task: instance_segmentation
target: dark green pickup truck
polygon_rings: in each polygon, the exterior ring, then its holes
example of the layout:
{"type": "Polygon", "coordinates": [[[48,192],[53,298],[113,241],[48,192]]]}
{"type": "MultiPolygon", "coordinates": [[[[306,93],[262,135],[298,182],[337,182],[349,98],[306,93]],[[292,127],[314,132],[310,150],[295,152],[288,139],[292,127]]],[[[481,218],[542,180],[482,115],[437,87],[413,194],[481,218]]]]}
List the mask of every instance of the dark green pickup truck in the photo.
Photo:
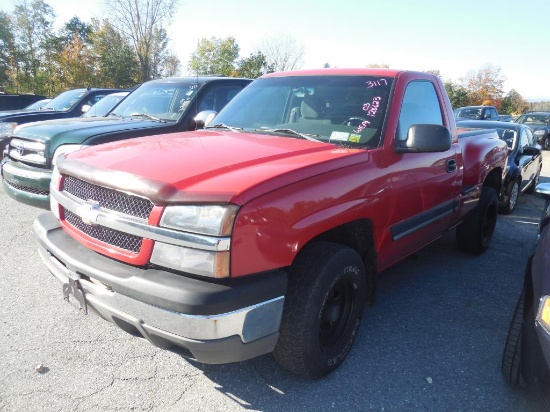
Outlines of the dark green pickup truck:
{"type": "Polygon", "coordinates": [[[223,77],[185,77],[154,80],[143,84],[129,95],[105,117],[93,118],[82,118],[44,121],[18,126],[10,137],[10,142],[1,164],[2,182],[5,192],[18,201],[49,210],[49,188],[52,170],[58,156],[78,150],[84,147],[120,140],[138,137],[186,131],[195,128],[195,117],[199,112],[210,111],[218,111],[252,80],[223,77]]]}

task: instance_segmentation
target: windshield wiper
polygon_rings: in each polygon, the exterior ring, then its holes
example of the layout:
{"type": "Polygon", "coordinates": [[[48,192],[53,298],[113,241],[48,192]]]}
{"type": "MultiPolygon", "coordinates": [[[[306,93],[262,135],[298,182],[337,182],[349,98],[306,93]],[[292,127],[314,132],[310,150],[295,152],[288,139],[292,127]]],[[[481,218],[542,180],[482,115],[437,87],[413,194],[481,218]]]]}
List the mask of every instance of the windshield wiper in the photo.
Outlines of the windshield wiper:
{"type": "Polygon", "coordinates": [[[233,132],[239,132],[243,130],[242,128],[239,128],[226,125],[222,123],[221,123],[210,126],[206,126],[205,129],[226,129],[233,132]]]}
{"type": "Polygon", "coordinates": [[[281,128],[277,129],[256,129],[256,131],[262,132],[277,133],[281,133],[288,134],[293,135],[291,136],[311,141],[320,142],[321,142],[321,140],[314,138],[320,136],[317,134],[309,134],[301,133],[292,129],[284,128],[281,128]]]}
{"type": "Polygon", "coordinates": [[[152,120],[160,122],[165,122],[164,120],[156,116],[150,114],[144,113],[130,113],[130,116],[145,117],[152,120]]]}

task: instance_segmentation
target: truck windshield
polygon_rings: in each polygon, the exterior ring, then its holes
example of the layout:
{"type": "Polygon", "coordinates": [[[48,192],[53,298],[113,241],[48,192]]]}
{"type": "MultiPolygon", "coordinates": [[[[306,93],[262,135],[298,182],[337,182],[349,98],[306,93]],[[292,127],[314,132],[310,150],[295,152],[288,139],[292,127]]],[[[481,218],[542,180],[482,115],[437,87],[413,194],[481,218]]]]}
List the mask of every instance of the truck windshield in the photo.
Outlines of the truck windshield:
{"type": "Polygon", "coordinates": [[[134,91],[115,108],[108,114],[124,118],[129,117],[137,117],[149,119],[156,119],[167,122],[176,122],[187,108],[201,85],[195,81],[190,80],[189,82],[174,82],[158,83],[156,82],[144,84],[134,91]]]}
{"type": "Polygon", "coordinates": [[[456,118],[464,118],[480,120],[482,119],[482,108],[464,108],[457,111],[456,118]]]}
{"type": "Polygon", "coordinates": [[[301,138],[332,143],[340,146],[373,148],[379,145],[382,125],[384,120],[393,79],[389,77],[355,76],[334,76],[296,76],[263,78],[254,81],[234,98],[216,117],[211,124],[213,128],[218,125],[260,133],[275,134],[291,138],[301,138]]]}

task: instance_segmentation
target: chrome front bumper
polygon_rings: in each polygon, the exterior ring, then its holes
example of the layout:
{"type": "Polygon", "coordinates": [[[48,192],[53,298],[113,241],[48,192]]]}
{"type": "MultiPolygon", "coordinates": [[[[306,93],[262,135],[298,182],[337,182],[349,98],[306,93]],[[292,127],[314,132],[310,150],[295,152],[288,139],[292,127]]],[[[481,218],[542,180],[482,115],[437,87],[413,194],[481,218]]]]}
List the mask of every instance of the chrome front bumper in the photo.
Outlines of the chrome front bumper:
{"type": "MultiPolygon", "coordinates": [[[[217,285],[209,292],[210,285],[196,279],[185,280],[183,276],[171,273],[161,272],[166,277],[177,277],[175,285],[184,285],[189,281],[189,288],[203,287],[202,292],[205,297],[190,303],[195,313],[186,313],[144,301],[120,292],[133,289],[116,288],[116,283],[125,284],[146,275],[147,269],[141,269],[109,259],[83,247],[63,231],[52,213],[45,213],[34,221],[34,231],[38,241],[40,255],[49,270],[63,285],[66,297],[70,300],[75,299],[85,312],[89,309],[128,332],[145,338],[157,346],[169,349],[183,348],[183,355],[205,363],[224,363],[244,360],[272,351],[277,340],[284,300],[284,292],[277,296],[220,313],[196,314],[202,312],[212,312],[217,305],[209,305],[212,296],[222,296],[220,307],[237,304],[232,297],[236,288],[227,291],[217,285]],[[224,292],[228,297],[226,303],[223,298],[224,292]]],[[[175,297],[193,301],[192,292],[175,290],[175,297]]],[[[162,285],[152,285],[151,289],[158,288],[159,297],[174,292],[162,285]]],[[[241,291],[240,296],[248,295],[246,291],[241,291]]],[[[148,282],[157,277],[147,277],[148,282]]]]}

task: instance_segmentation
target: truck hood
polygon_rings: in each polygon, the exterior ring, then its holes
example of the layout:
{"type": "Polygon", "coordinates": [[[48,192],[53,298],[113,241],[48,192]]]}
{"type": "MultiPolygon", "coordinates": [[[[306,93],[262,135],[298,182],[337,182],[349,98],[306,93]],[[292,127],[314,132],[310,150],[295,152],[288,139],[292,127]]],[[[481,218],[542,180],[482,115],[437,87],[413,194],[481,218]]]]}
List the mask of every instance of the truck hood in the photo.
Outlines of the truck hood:
{"type": "Polygon", "coordinates": [[[155,204],[210,202],[243,204],[261,195],[295,182],[368,160],[370,153],[366,150],[341,148],[334,145],[285,137],[234,132],[200,131],[152,136],[94,146],[72,153],[66,157],[58,159],[58,167],[61,173],[83,178],[89,182],[147,197],[155,204]]]}
{"type": "Polygon", "coordinates": [[[88,138],[101,134],[138,129],[157,127],[167,124],[148,120],[134,119],[121,119],[113,116],[111,117],[82,118],[84,117],[50,120],[30,123],[19,126],[14,132],[14,136],[40,141],[45,143],[49,142],[50,147],[56,147],[62,144],[84,144],[88,138]]]}

